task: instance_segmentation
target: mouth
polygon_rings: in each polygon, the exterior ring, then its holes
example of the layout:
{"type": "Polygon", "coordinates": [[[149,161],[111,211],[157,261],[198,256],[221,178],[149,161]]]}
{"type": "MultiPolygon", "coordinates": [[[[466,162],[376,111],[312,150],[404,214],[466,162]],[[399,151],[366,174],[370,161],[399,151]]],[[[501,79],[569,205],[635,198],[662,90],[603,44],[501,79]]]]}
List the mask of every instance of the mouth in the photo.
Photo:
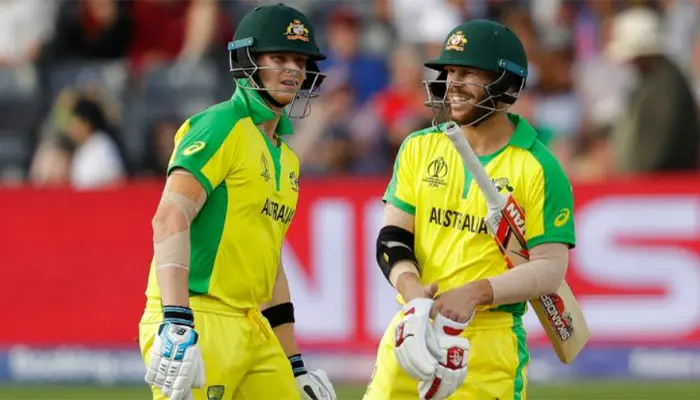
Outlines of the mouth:
{"type": "Polygon", "coordinates": [[[454,93],[448,95],[448,99],[450,107],[454,110],[463,110],[470,106],[470,102],[469,104],[470,97],[464,94],[460,93],[454,93]]]}
{"type": "Polygon", "coordinates": [[[284,80],[281,82],[281,86],[286,89],[290,89],[295,90],[297,86],[297,85],[296,81],[292,79],[287,79],[289,80],[284,80]]]}

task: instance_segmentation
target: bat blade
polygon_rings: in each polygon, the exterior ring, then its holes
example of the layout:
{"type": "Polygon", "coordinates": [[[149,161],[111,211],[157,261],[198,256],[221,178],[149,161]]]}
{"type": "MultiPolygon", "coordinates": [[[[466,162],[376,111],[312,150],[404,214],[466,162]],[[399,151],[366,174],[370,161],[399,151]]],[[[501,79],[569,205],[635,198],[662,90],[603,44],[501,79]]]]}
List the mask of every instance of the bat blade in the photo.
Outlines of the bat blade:
{"type": "MultiPolygon", "coordinates": [[[[513,196],[509,194],[505,196],[500,195],[465,138],[460,127],[454,124],[447,126],[446,133],[462,158],[465,165],[470,171],[487,201],[488,208],[485,223],[510,269],[529,261],[529,254],[525,234],[525,214],[513,196]]],[[[564,281],[556,293],[551,293],[529,301],[561,362],[570,364],[585,346],[590,335],[587,323],[580,307],[568,284],[564,281]]]]}

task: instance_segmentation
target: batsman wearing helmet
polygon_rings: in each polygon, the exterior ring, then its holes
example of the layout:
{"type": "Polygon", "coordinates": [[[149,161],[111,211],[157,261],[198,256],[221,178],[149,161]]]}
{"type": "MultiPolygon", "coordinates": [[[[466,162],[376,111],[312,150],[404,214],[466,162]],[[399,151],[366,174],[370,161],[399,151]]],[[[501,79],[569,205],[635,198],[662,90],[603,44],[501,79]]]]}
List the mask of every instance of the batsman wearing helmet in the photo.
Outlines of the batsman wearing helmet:
{"type": "Polygon", "coordinates": [[[434,126],[411,134],[404,140],[396,159],[393,175],[384,195],[385,207],[384,222],[377,239],[377,261],[390,284],[397,289],[402,308],[387,328],[379,346],[375,369],[364,399],[468,399],[526,399],[526,369],[530,359],[522,320],[528,300],[556,291],[564,279],[568,263],[568,252],[575,244],[572,188],[566,175],[554,157],[537,138],[537,133],[523,117],[507,111],[525,87],[528,68],[526,54],[518,37],[507,27],[489,20],[473,20],[455,27],[446,38],[440,57],[424,64],[437,72],[437,79],[425,82],[429,97],[427,104],[437,112],[434,126]],[[440,119],[457,122],[491,178],[502,193],[510,192],[525,210],[525,233],[531,259],[511,270],[485,226],[486,201],[444,130],[445,123],[439,124],[440,119]]]}
{"type": "Polygon", "coordinates": [[[293,132],[289,114],[295,109],[300,111],[296,117],[305,117],[309,111],[309,100],[316,95],[323,78],[316,63],[326,57],[317,48],[313,26],[301,12],[281,4],[255,8],[241,20],[229,47],[231,72],[236,80],[236,90],[232,98],[187,119],[175,135],[175,149],[170,160],[165,188],[153,220],[154,253],[146,291],[147,302],[140,324],[140,346],[147,369],[145,379],[152,387],[154,399],[335,399],[334,389],[323,371],[307,371],[294,336],[294,309],[281,259],[283,241],[295,213],[299,192],[299,162],[283,138],[293,132]]]}

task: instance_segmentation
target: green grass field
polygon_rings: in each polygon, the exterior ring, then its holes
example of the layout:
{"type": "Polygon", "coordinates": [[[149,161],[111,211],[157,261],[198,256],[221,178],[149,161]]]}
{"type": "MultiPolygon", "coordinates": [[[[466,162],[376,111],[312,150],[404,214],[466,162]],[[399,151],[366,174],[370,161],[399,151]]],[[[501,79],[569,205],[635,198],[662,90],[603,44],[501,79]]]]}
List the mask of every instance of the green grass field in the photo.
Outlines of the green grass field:
{"type": "MultiPolygon", "coordinates": [[[[530,387],[528,398],[534,400],[684,400],[700,400],[700,382],[604,382],[588,381],[586,382],[568,383],[555,386],[547,386],[539,385],[530,387]]],[[[107,400],[149,400],[149,391],[144,387],[136,387],[52,386],[0,386],[0,400],[90,400],[94,399],[107,400]]],[[[337,386],[339,400],[358,400],[362,398],[363,386],[337,386]]]]}

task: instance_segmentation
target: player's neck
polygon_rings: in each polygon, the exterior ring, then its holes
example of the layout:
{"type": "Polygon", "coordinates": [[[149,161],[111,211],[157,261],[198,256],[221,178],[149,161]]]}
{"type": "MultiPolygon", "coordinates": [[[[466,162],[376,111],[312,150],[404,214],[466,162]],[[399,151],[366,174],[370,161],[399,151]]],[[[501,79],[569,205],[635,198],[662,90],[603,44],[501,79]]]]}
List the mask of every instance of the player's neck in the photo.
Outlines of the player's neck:
{"type": "Polygon", "coordinates": [[[272,143],[278,146],[276,134],[276,130],[280,117],[281,110],[276,107],[272,106],[268,104],[271,110],[275,112],[275,117],[271,119],[260,124],[259,127],[272,143]]]}
{"type": "Polygon", "coordinates": [[[477,127],[463,127],[464,134],[476,154],[481,156],[485,155],[489,155],[494,153],[507,145],[514,131],[514,126],[504,113],[498,113],[485,121],[477,127]]]}

